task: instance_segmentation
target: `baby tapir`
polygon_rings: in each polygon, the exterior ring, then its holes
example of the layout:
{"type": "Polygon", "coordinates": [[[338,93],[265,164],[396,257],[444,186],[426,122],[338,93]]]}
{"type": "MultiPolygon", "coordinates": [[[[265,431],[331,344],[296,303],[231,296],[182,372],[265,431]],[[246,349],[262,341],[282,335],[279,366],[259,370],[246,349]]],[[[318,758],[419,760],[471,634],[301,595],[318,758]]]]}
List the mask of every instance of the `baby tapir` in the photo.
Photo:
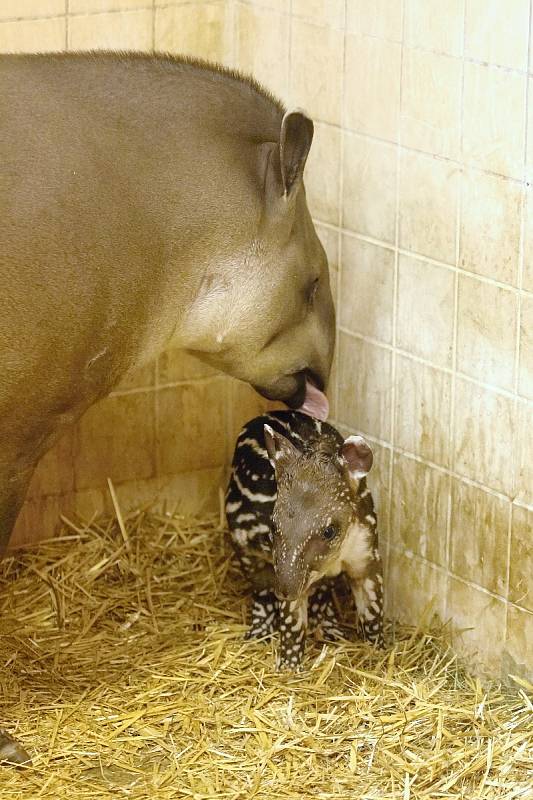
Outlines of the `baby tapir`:
{"type": "Polygon", "coordinates": [[[303,654],[306,630],[320,628],[325,638],[341,637],[332,592],[333,578],[344,572],[350,584],[363,635],[370,642],[382,647],[382,568],[378,547],[377,523],[372,496],[366,484],[366,476],[372,465],[373,453],[362,436],[350,436],[346,440],[330,425],[298,412],[278,411],[255,418],[246,424],[238,436],[226,498],[226,514],[232,540],[243,570],[253,587],[252,620],[248,636],[260,638],[280,630],[279,668],[298,668],[303,654]]]}

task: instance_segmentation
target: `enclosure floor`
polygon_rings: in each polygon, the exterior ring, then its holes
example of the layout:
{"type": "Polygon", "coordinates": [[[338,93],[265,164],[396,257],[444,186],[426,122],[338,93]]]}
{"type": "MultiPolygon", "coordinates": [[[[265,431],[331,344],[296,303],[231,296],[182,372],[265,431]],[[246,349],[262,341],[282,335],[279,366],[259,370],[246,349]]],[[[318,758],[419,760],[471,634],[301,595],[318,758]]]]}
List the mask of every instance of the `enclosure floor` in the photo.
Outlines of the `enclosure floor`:
{"type": "Polygon", "coordinates": [[[441,634],[402,629],[394,631],[394,640],[382,654],[359,642],[336,644],[309,643],[302,673],[294,675],[274,673],[273,643],[245,643],[245,587],[236,572],[222,528],[214,517],[195,520],[138,511],[120,525],[113,521],[82,526],[66,525],[64,537],[5,559],[0,576],[1,725],[15,734],[33,756],[33,766],[24,769],[0,768],[0,798],[26,798],[211,798],[346,798],[361,799],[458,798],[479,799],[533,797],[533,707],[524,684],[511,693],[485,687],[459,669],[441,634]]]}

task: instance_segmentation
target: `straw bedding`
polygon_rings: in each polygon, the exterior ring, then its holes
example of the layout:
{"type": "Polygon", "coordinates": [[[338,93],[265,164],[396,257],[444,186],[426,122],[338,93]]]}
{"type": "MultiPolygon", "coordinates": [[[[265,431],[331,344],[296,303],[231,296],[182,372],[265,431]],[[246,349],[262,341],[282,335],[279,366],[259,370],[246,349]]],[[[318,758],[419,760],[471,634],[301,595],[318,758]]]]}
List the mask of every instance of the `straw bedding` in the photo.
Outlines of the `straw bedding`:
{"type": "Polygon", "coordinates": [[[309,643],[302,673],[294,675],[273,672],[273,644],[244,642],[246,614],[245,587],[236,570],[218,518],[186,519],[174,514],[138,511],[123,518],[117,506],[118,519],[79,525],[65,520],[64,535],[31,551],[14,554],[0,566],[0,723],[15,733],[34,758],[31,768],[0,768],[0,798],[195,798],[269,799],[314,798],[394,799],[427,798],[533,798],[533,709],[530,686],[520,681],[513,693],[485,686],[462,671],[447,648],[443,631],[388,630],[395,642],[382,654],[357,641],[338,644],[309,643]]]}

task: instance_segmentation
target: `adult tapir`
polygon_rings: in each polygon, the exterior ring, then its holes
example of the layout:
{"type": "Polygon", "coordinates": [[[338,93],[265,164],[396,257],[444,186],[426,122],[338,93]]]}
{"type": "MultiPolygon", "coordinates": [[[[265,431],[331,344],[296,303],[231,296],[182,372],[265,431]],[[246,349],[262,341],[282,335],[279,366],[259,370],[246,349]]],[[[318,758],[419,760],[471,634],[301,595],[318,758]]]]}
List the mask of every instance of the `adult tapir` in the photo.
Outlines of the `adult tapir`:
{"type": "Polygon", "coordinates": [[[0,552],[5,548],[35,466],[66,425],[77,419],[92,403],[109,393],[125,374],[170,345],[180,347],[253,386],[266,397],[284,400],[291,408],[315,400],[315,414],[321,415],[334,344],[334,315],[326,259],[307,208],[302,175],[313,136],[313,123],[301,111],[285,112],[281,103],[252,80],[216,66],[184,59],[130,54],[91,53],[1,56],[0,67],[0,552]]]}

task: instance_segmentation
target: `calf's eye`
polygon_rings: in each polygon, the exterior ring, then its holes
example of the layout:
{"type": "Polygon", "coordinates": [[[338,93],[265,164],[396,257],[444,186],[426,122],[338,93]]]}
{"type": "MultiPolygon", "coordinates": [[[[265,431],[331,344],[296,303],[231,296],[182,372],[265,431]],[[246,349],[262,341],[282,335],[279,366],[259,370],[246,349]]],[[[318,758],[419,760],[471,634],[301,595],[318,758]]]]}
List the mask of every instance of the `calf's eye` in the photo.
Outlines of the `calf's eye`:
{"type": "Polygon", "coordinates": [[[329,525],[322,531],[322,536],[326,541],[330,541],[334,539],[337,535],[338,531],[337,527],[333,525],[329,525]]]}

